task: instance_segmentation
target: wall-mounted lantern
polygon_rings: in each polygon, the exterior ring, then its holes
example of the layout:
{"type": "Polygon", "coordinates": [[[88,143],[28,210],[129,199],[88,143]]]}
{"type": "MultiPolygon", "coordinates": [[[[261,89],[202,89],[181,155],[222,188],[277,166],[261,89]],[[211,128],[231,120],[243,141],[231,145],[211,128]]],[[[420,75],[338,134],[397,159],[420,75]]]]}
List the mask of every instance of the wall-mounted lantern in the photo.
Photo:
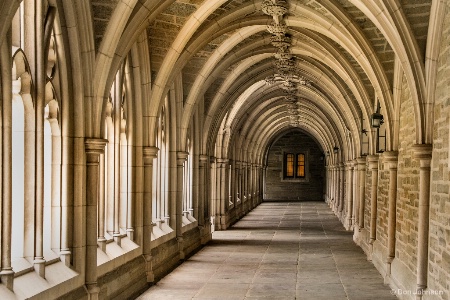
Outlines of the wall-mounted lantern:
{"type": "Polygon", "coordinates": [[[380,128],[381,126],[384,122],[384,118],[382,114],[380,112],[380,108],[381,108],[379,103],[378,102],[377,111],[371,115],[371,127],[374,128],[380,128]]]}

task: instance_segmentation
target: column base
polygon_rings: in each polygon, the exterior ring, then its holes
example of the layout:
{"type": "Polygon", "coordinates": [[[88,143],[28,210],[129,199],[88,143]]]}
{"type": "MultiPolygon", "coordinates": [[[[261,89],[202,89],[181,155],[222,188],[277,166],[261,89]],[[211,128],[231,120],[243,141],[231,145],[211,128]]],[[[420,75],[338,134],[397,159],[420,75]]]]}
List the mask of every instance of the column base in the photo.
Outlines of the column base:
{"type": "Polygon", "coordinates": [[[129,239],[132,241],[134,240],[134,229],[130,228],[129,227],[126,231],[126,233],[129,239]]]}
{"type": "Polygon", "coordinates": [[[71,265],[71,252],[68,250],[61,250],[60,253],[60,260],[63,262],[66,267],[70,267],[71,265]]]}
{"type": "Polygon", "coordinates": [[[181,237],[177,237],[178,246],[179,252],[179,258],[180,260],[184,260],[185,259],[184,246],[184,241],[183,237],[179,236],[181,237]]]}
{"type": "Polygon", "coordinates": [[[106,240],[107,242],[106,238],[99,238],[97,241],[97,243],[99,247],[101,250],[102,251],[105,253],[106,251],[106,240]]]}
{"type": "Polygon", "coordinates": [[[144,255],[146,272],[146,278],[148,283],[150,283],[154,282],[154,278],[153,267],[152,262],[153,264],[153,257],[150,255],[144,255]]]}
{"type": "Polygon", "coordinates": [[[40,258],[35,258],[34,262],[33,260],[33,265],[34,269],[36,272],[40,277],[45,279],[45,259],[42,258],[44,257],[38,257],[40,258]]]}
{"type": "Polygon", "coordinates": [[[113,234],[113,238],[116,243],[119,247],[121,247],[121,243],[122,237],[120,234],[113,234]]]}
{"type": "Polygon", "coordinates": [[[88,296],[88,300],[97,300],[99,299],[99,295],[100,289],[97,285],[97,283],[93,283],[91,284],[86,284],[85,286],[88,296]]]}
{"type": "Polygon", "coordinates": [[[7,269],[3,269],[0,273],[0,279],[1,283],[5,285],[8,290],[13,291],[14,275],[15,272],[11,268],[7,269]]]}
{"type": "Polygon", "coordinates": [[[387,262],[386,263],[386,273],[384,277],[384,284],[389,284],[391,280],[391,274],[392,258],[388,258],[387,262]]]}

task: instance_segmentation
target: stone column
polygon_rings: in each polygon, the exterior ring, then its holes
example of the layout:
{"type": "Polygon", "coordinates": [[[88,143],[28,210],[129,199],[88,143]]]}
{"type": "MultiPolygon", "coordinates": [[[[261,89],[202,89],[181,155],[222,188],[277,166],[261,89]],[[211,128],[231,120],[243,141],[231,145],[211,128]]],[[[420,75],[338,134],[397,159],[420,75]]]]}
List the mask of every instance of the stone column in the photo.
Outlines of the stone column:
{"type": "Polygon", "coordinates": [[[329,164],[327,167],[327,176],[326,180],[327,186],[327,203],[330,207],[331,203],[331,186],[332,182],[331,175],[331,168],[329,164]]]}
{"type": "Polygon", "coordinates": [[[184,247],[184,243],[182,229],[183,205],[183,197],[182,199],[183,191],[183,184],[184,168],[184,164],[189,154],[188,152],[178,151],[177,154],[177,175],[176,204],[176,236],[178,244],[179,251],[179,255],[180,259],[185,259],[184,247]]]}
{"type": "Polygon", "coordinates": [[[358,174],[357,159],[352,160],[353,166],[353,170],[352,175],[353,173],[352,184],[353,206],[352,213],[352,230],[353,228],[354,230],[357,219],[358,207],[358,182],[357,184],[358,178],[358,174]]]}
{"type": "Polygon", "coordinates": [[[157,147],[149,146],[151,147],[144,147],[143,150],[144,175],[143,216],[143,256],[145,260],[145,265],[147,282],[154,282],[154,276],[152,263],[151,246],[151,238],[152,230],[154,223],[152,222],[153,210],[152,212],[153,202],[152,196],[153,190],[153,162],[156,157],[159,150],[157,147]]]}
{"type": "Polygon", "coordinates": [[[428,144],[417,144],[413,146],[413,157],[419,160],[420,164],[419,183],[419,205],[418,216],[419,214],[418,227],[417,254],[417,299],[422,299],[423,292],[427,287],[428,261],[429,230],[429,216],[430,194],[430,173],[432,154],[432,145],[428,144]]]}
{"type": "Polygon", "coordinates": [[[205,226],[205,211],[207,207],[205,203],[207,197],[205,197],[206,185],[205,181],[206,175],[206,167],[208,159],[208,156],[204,155],[200,155],[199,158],[199,199],[198,203],[199,207],[198,220],[198,225],[202,227],[205,226]]]}
{"type": "Polygon", "coordinates": [[[98,231],[97,236],[98,234],[97,241],[98,245],[103,252],[106,252],[106,244],[107,240],[105,236],[105,169],[104,154],[100,154],[99,173],[99,191],[98,214],[98,224],[97,229],[98,231]]]}
{"type": "Polygon", "coordinates": [[[209,215],[211,223],[211,232],[214,232],[215,228],[216,203],[217,199],[217,187],[216,180],[217,182],[216,173],[217,165],[215,157],[210,157],[210,186],[209,190],[211,198],[209,202],[211,206],[209,210],[210,214],[209,215]]]}
{"type": "Polygon", "coordinates": [[[346,167],[347,165],[347,193],[346,198],[347,202],[346,209],[346,216],[345,225],[347,230],[350,230],[353,225],[352,223],[353,217],[353,170],[354,166],[352,161],[348,161],[346,167]]]}
{"type": "Polygon", "coordinates": [[[207,186],[205,181],[206,177],[206,171],[208,156],[204,155],[200,155],[199,158],[199,199],[198,204],[199,202],[198,225],[200,230],[201,238],[201,242],[204,246],[209,240],[211,236],[205,237],[205,231],[209,233],[210,229],[206,229],[205,215],[207,214],[209,216],[208,210],[208,206],[207,202],[209,198],[207,196],[207,186]]]}
{"type": "Polygon", "coordinates": [[[226,230],[226,203],[228,202],[227,191],[227,183],[226,176],[228,161],[228,159],[221,158],[217,160],[217,173],[216,178],[217,184],[217,188],[216,195],[217,193],[216,212],[216,225],[219,230],[226,230]]]}
{"type": "Polygon", "coordinates": [[[368,155],[367,159],[369,163],[369,168],[371,171],[372,180],[371,181],[371,204],[370,235],[370,253],[374,252],[373,251],[373,244],[376,240],[377,210],[377,201],[378,179],[378,167],[379,155],[368,155]]]}
{"type": "Polygon", "coordinates": [[[365,219],[364,221],[365,199],[365,189],[366,167],[366,157],[361,157],[357,159],[358,169],[358,188],[359,192],[358,194],[359,206],[358,204],[359,211],[359,215],[358,219],[359,229],[360,230],[365,227],[364,226],[365,219]]]}
{"type": "Polygon", "coordinates": [[[344,206],[344,202],[345,192],[344,194],[345,188],[345,168],[344,163],[340,163],[339,168],[339,207],[338,211],[340,220],[342,217],[342,213],[344,206]]]}
{"type": "Polygon", "coordinates": [[[0,91],[2,93],[1,110],[2,116],[0,120],[1,132],[2,137],[0,141],[2,158],[1,165],[1,220],[1,264],[0,279],[7,289],[13,291],[14,272],[11,263],[11,248],[12,214],[12,74],[11,45],[11,39],[7,38],[1,45],[0,52],[0,60],[2,88],[0,91]]]}
{"type": "Polygon", "coordinates": [[[388,213],[388,234],[387,257],[387,276],[390,276],[391,264],[395,256],[395,244],[396,222],[396,210],[397,188],[397,175],[398,155],[398,151],[389,151],[383,153],[383,159],[386,165],[389,170],[389,176],[388,213]]]}
{"type": "Polygon", "coordinates": [[[86,234],[86,239],[85,282],[86,288],[89,294],[89,299],[92,300],[98,299],[99,288],[97,285],[97,207],[99,199],[99,181],[100,177],[99,170],[100,157],[104,152],[104,150],[107,140],[103,139],[87,138],[85,140],[86,162],[86,234]]]}
{"type": "Polygon", "coordinates": [[[331,169],[331,210],[332,208],[333,212],[336,212],[337,194],[337,180],[338,182],[337,175],[337,170],[336,166],[332,166],[331,169]]]}

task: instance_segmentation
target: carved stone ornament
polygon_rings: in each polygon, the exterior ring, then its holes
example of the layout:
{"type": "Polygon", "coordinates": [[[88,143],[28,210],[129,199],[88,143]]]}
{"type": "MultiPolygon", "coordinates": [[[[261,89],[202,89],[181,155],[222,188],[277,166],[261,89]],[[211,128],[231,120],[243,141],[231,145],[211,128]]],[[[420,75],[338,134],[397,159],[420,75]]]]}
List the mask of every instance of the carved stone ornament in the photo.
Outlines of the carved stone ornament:
{"type": "Polygon", "coordinates": [[[271,44],[275,47],[279,48],[280,49],[285,49],[291,46],[291,38],[287,36],[283,35],[276,35],[271,38],[271,44]]]}
{"type": "Polygon", "coordinates": [[[276,35],[280,35],[284,36],[287,32],[287,25],[284,23],[276,24],[278,23],[272,23],[271,25],[267,25],[267,30],[272,34],[276,35]]]}
{"type": "Polygon", "coordinates": [[[261,6],[263,13],[264,13],[271,16],[281,16],[285,14],[288,10],[287,6],[287,2],[283,0],[275,0],[273,1],[269,0],[264,0],[261,6]]]}

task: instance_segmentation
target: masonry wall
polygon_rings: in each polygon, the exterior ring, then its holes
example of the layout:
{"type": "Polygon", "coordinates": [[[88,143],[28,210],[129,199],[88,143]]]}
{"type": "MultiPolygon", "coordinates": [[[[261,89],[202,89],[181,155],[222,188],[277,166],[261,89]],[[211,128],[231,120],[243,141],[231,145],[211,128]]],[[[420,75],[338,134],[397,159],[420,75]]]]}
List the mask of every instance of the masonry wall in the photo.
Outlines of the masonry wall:
{"type": "Polygon", "coordinates": [[[322,158],[323,152],[314,140],[308,134],[298,131],[288,133],[279,139],[271,146],[268,156],[268,165],[266,175],[266,188],[264,198],[266,200],[297,200],[301,201],[310,200],[323,200],[324,166],[324,161],[322,158]],[[284,153],[306,153],[306,169],[307,179],[303,181],[292,180],[283,178],[283,163],[284,153]]]}
{"type": "Polygon", "coordinates": [[[413,158],[413,154],[412,147],[415,143],[416,131],[415,133],[414,106],[405,76],[402,83],[402,92],[400,112],[400,121],[398,159],[398,180],[397,184],[398,190],[397,194],[396,251],[396,257],[412,274],[416,275],[417,261],[417,241],[418,233],[417,226],[418,220],[419,176],[419,161],[413,158]]]}
{"type": "Polygon", "coordinates": [[[450,3],[447,1],[446,17],[444,23],[444,30],[442,34],[442,41],[438,63],[437,85],[436,90],[434,112],[434,127],[433,148],[431,168],[430,226],[429,251],[429,264],[428,269],[429,275],[428,282],[430,290],[441,291],[445,291],[442,299],[450,299],[450,251],[449,247],[450,243],[450,213],[449,190],[449,171],[448,166],[449,152],[449,110],[450,100],[449,89],[450,67],[450,3]]]}

